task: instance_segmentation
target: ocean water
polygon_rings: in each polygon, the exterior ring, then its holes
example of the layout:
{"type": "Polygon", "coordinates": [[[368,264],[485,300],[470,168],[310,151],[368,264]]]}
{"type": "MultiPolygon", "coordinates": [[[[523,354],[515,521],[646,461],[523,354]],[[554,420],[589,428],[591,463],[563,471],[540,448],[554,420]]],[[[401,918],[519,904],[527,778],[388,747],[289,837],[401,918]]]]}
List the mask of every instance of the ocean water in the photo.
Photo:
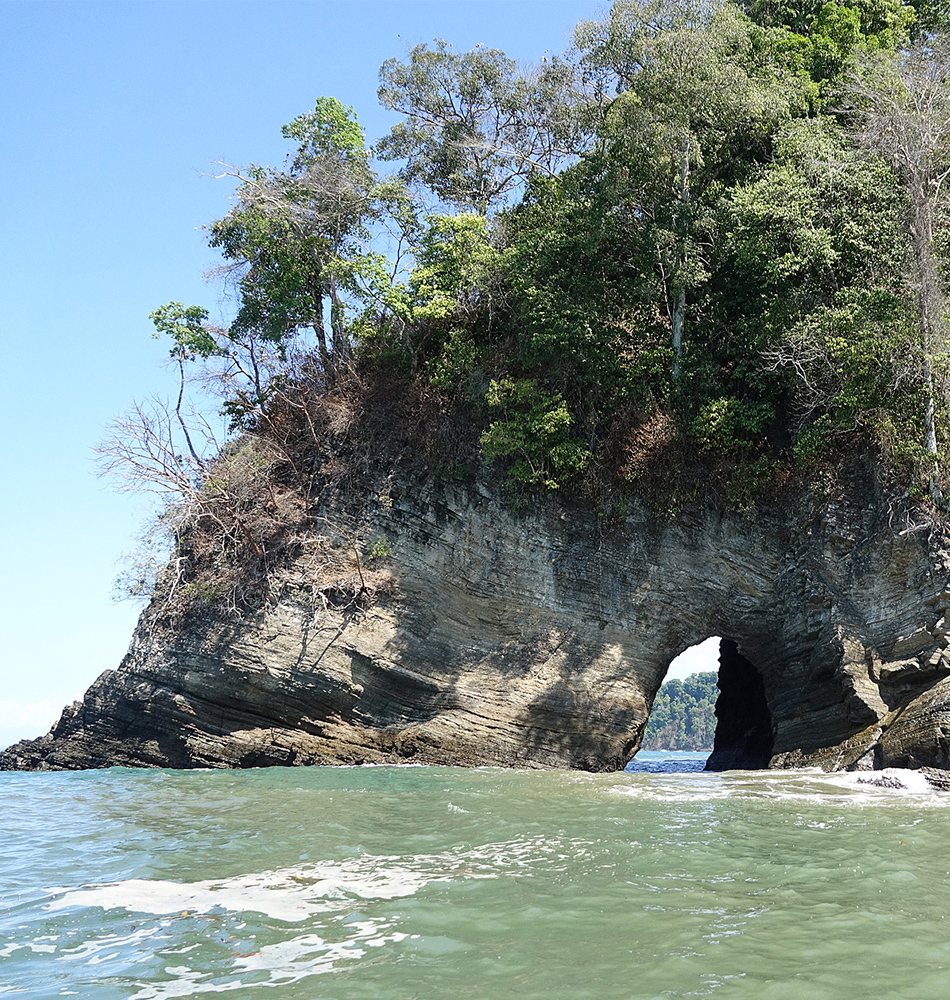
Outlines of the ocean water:
{"type": "MultiPolygon", "coordinates": [[[[238,1000],[508,1000],[613,1000],[702,997],[945,1000],[950,984],[950,794],[862,786],[859,777],[800,772],[665,773],[647,770],[610,774],[417,767],[366,767],[173,772],[118,769],[54,774],[0,773],[0,995],[40,1000],[67,995],[90,1000],[152,1000],[222,994],[238,1000]]],[[[642,755],[636,766],[662,764],[662,755],[642,755]]]]}

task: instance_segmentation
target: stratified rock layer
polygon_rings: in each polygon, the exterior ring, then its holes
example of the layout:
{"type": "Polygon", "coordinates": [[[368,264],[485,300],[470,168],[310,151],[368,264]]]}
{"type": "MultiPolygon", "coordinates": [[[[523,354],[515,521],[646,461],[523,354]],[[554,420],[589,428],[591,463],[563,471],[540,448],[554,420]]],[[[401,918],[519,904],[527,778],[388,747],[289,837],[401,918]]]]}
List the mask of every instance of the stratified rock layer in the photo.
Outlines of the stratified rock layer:
{"type": "Polygon", "coordinates": [[[548,501],[538,510],[513,514],[484,486],[448,485],[431,476],[391,473],[361,496],[325,490],[313,523],[322,527],[285,579],[287,596],[256,618],[235,619],[209,609],[174,616],[161,596],[144,612],[122,665],[103,674],[45,737],[16,744],[0,756],[5,769],[67,769],[110,766],[233,767],[380,762],[553,766],[603,770],[622,768],[638,748],[653,699],[673,656],[711,635],[723,635],[759,678],[767,714],[744,718],[741,675],[720,703],[719,764],[853,768],[950,765],[950,661],[945,617],[950,611],[950,559],[936,530],[855,499],[787,502],[749,516],[704,510],[662,521],[636,509],[617,525],[589,510],[548,501]],[[362,573],[370,593],[357,594],[356,550],[364,554],[362,573]]]}

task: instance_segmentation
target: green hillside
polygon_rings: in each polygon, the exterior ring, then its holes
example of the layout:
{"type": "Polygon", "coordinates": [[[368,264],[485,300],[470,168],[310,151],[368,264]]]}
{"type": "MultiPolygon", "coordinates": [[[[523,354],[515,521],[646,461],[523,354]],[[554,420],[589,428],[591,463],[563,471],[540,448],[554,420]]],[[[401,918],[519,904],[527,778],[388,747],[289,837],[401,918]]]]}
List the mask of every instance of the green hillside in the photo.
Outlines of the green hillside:
{"type": "Polygon", "coordinates": [[[643,750],[712,750],[716,721],[714,712],[717,695],[717,673],[711,671],[691,675],[685,681],[673,680],[662,685],[656,697],[642,745],[643,750]]]}

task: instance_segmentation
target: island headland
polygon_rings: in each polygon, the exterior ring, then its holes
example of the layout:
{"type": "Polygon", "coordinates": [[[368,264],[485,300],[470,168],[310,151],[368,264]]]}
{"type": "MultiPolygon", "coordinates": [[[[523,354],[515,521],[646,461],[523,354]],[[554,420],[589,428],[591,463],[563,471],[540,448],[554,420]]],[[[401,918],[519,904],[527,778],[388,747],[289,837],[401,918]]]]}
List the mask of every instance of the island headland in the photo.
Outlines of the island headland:
{"type": "Polygon", "coordinates": [[[948,533],[950,382],[947,276],[950,272],[950,44],[942,5],[888,1],[845,5],[617,0],[602,20],[578,24],[571,51],[527,68],[484,45],[462,54],[441,38],[382,65],[379,99],[400,121],[370,146],[353,110],[327,96],[281,129],[292,145],[283,167],[224,168],[235,189],[232,209],[206,229],[233,297],[231,314],[214,322],[205,308],[171,301],[151,314],[181,381],[170,401],[135,404],[100,448],[104,470],[167,499],[158,517],[171,557],[159,574],[132,572],[130,590],[149,597],[123,663],[103,674],[46,735],[5,749],[0,768],[38,770],[125,766],[190,768],[402,762],[617,770],[634,756],[670,660],[707,636],[723,636],[712,769],[817,766],[827,769],[950,768],[950,537],[948,533]],[[189,408],[193,388],[213,394],[189,408]]]}

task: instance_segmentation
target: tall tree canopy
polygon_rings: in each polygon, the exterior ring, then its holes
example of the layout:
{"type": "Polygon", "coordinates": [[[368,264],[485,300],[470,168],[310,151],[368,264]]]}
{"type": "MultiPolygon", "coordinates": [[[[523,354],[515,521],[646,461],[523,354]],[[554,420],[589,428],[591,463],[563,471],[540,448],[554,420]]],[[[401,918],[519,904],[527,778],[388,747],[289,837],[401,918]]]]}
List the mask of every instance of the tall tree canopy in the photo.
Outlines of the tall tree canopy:
{"type": "Polygon", "coordinates": [[[904,191],[908,205],[907,226],[913,258],[911,281],[916,290],[920,374],[924,403],[923,446],[933,465],[930,488],[936,499],[940,492],[935,479],[940,475],[936,420],[937,396],[943,392],[943,372],[938,372],[947,344],[947,302],[938,254],[937,233],[947,225],[946,182],[950,174],[950,40],[941,36],[921,41],[900,52],[880,54],[874,60],[866,60],[852,82],[851,91],[858,101],[856,112],[859,137],[890,164],[904,191]]]}
{"type": "Polygon", "coordinates": [[[379,267],[379,255],[371,250],[369,224],[380,212],[380,190],[370,164],[363,133],[352,111],[333,98],[320,98],[313,109],[282,128],[282,135],[298,143],[284,170],[253,166],[244,171],[230,171],[239,181],[235,208],[211,226],[211,245],[220,250],[238,287],[240,304],[229,330],[234,338],[257,337],[280,344],[304,328],[313,331],[324,371],[331,374],[352,348],[345,315],[345,296],[366,294],[366,283],[379,267]]]}
{"type": "MultiPolygon", "coordinates": [[[[419,413],[468,423],[466,462],[452,454],[440,469],[498,462],[514,491],[567,488],[608,502],[604,512],[623,516],[627,494],[636,493],[669,515],[713,492],[721,503],[748,506],[760,491],[823,469],[823,483],[856,451],[876,454],[885,482],[938,508],[947,494],[947,278],[950,262],[945,190],[950,171],[950,62],[943,1],[616,0],[602,19],[579,24],[570,51],[526,69],[492,47],[458,53],[445,40],[417,46],[381,68],[379,98],[402,118],[374,147],[379,161],[402,160],[397,174],[384,177],[352,109],[328,96],[282,129],[293,148],[282,167],[228,168],[237,183],[233,209],[209,228],[237,297],[231,320],[213,326],[202,308],[173,302],[154,313],[158,330],[171,337],[184,388],[191,368],[214,370],[235,430],[303,483],[321,447],[320,426],[358,426],[324,416],[338,392],[356,414],[353,399],[380,378],[418,401],[419,413]]],[[[244,483],[250,451],[226,445],[212,462],[196,446],[181,398],[157,421],[138,414],[143,446],[111,452],[141,459],[134,477],[157,476],[201,506],[233,456],[242,454],[244,483]],[[156,449],[156,426],[183,440],[156,449]],[[182,474],[174,456],[193,455],[182,474]]],[[[255,556],[268,550],[245,507],[229,519],[216,506],[201,523],[229,523],[233,545],[252,538],[255,556]]]]}
{"type": "Polygon", "coordinates": [[[501,203],[532,174],[551,175],[576,154],[578,127],[572,94],[573,77],[570,65],[561,58],[548,59],[527,73],[500,50],[480,47],[458,55],[444,39],[415,46],[404,63],[392,58],[381,67],[379,97],[383,105],[405,116],[376,147],[383,159],[407,159],[402,175],[409,181],[421,181],[445,202],[484,213],[501,203]]]}
{"type": "Polygon", "coordinates": [[[756,161],[768,136],[795,111],[801,95],[781,67],[754,46],[752,23],[733,6],[721,4],[668,3],[663,0],[617,0],[606,21],[583,23],[576,32],[581,64],[604,110],[599,132],[604,141],[603,161],[614,177],[622,170],[623,188],[616,193],[628,204],[627,214],[640,227],[649,227],[656,272],[671,330],[674,383],[679,379],[688,292],[706,280],[708,196],[717,197],[720,187],[756,161]]]}

